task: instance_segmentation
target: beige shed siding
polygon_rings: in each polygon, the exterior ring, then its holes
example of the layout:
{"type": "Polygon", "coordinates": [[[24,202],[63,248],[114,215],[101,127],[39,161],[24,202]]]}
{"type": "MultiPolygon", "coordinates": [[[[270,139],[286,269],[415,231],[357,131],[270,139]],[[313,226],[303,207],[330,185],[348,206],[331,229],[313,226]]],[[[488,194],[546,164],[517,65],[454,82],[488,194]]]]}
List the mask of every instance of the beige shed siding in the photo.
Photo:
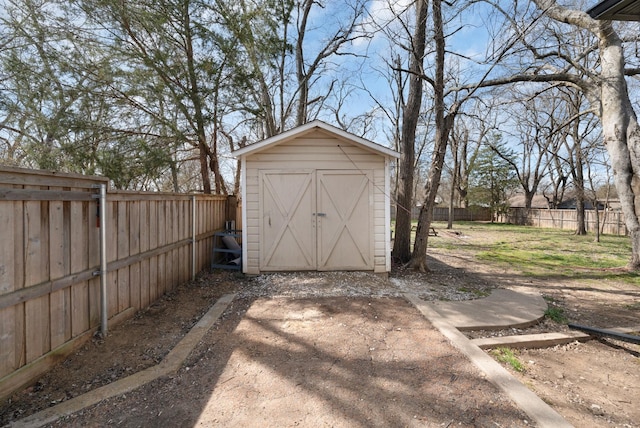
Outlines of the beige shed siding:
{"type": "Polygon", "coordinates": [[[246,155],[244,159],[243,172],[244,176],[243,201],[246,217],[243,222],[247,239],[243,263],[245,274],[259,274],[260,256],[260,233],[259,170],[309,169],[316,170],[348,170],[373,171],[373,202],[374,272],[387,272],[388,251],[387,238],[386,211],[385,204],[389,201],[384,193],[385,185],[385,157],[337,138],[332,138],[319,129],[296,139],[270,147],[260,152],[246,155]]]}
{"type": "Polygon", "coordinates": [[[384,241],[385,227],[385,211],[384,206],[385,196],[383,191],[384,189],[384,158],[380,156],[381,162],[381,166],[374,170],[374,192],[373,196],[374,238],[374,265],[377,269],[384,268],[385,264],[385,245],[384,241]]]}

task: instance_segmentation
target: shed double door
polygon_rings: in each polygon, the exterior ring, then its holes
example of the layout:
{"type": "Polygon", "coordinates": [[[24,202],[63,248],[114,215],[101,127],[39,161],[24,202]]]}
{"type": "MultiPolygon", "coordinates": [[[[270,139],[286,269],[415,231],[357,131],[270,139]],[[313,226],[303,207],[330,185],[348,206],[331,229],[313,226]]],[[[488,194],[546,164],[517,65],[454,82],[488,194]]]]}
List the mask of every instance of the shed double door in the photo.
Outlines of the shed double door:
{"type": "Polygon", "coordinates": [[[260,271],[308,270],[373,270],[373,191],[371,171],[336,170],[269,170],[260,172],[260,271]]]}

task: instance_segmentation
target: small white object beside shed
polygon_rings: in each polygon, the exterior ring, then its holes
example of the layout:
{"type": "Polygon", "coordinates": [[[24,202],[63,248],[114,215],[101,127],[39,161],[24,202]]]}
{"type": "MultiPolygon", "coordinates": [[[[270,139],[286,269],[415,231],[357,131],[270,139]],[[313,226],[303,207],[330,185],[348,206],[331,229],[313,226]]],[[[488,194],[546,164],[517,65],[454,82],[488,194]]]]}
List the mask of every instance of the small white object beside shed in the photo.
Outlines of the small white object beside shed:
{"type": "Polygon", "coordinates": [[[385,273],[391,271],[390,220],[390,163],[400,155],[395,151],[344,131],[321,121],[316,120],[278,135],[235,151],[234,155],[242,161],[242,271],[247,274],[282,271],[327,271],[353,270],[385,273]]]}

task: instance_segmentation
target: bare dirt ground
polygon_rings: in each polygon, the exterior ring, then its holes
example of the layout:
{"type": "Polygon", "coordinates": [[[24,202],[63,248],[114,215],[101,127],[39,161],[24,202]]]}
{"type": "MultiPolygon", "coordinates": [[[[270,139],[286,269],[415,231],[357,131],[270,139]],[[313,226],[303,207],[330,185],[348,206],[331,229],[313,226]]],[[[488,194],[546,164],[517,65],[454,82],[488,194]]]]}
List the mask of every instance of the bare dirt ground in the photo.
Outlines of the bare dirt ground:
{"type": "MultiPolygon", "coordinates": [[[[251,278],[228,272],[208,273],[166,295],[147,310],[111,330],[106,340],[95,338],[31,386],[0,403],[1,426],[158,363],[221,295],[232,292],[238,296],[176,374],[160,378],[127,395],[111,399],[59,421],[52,426],[481,426],[532,426],[531,422],[473,368],[418,312],[399,296],[408,291],[428,300],[443,299],[453,300],[479,298],[498,287],[539,291],[554,305],[564,309],[571,322],[600,327],[640,325],[640,294],[635,286],[609,281],[533,279],[477,261],[471,252],[440,250],[431,252],[431,274],[418,274],[396,270],[389,279],[362,273],[335,273],[277,274],[251,278]]],[[[540,349],[515,351],[526,371],[513,373],[575,426],[640,427],[640,347],[607,339],[540,349]]],[[[469,333],[477,335],[516,334],[567,329],[548,320],[538,326],[522,331],[469,333]]],[[[460,240],[444,233],[436,239],[460,240]]],[[[464,238],[481,242],[482,236],[469,236],[464,238]]]]}

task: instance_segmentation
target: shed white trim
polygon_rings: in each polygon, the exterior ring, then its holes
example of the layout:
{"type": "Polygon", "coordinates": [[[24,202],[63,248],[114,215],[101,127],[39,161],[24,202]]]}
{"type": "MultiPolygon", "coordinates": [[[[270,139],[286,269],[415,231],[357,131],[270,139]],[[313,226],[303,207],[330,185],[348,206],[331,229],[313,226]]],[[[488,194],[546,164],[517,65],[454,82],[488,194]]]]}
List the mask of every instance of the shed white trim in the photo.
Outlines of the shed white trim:
{"type": "Polygon", "coordinates": [[[241,157],[245,155],[257,153],[270,147],[300,137],[317,129],[321,129],[334,135],[339,138],[343,139],[360,146],[370,151],[395,158],[399,158],[400,154],[396,151],[342,130],[334,126],[328,124],[320,120],[315,120],[308,123],[272,137],[236,150],[232,154],[236,157],[241,157]]]}
{"type": "Polygon", "coordinates": [[[243,226],[241,231],[242,237],[242,272],[248,272],[248,246],[245,244],[248,243],[248,237],[246,225],[247,225],[247,211],[245,208],[245,201],[247,200],[246,187],[247,180],[246,171],[246,160],[243,158],[241,161],[241,194],[242,206],[241,217],[243,226]]]}
{"type": "MultiPolygon", "coordinates": [[[[390,193],[391,189],[390,174],[390,162],[388,158],[385,161],[384,172],[385,176],[384,181],[384,193],[385,209],[384,213],[385,225],[385,236],[389,238],[385,238],[385,254],[390,255],[391,253],[391,247],[390,243],[391,237],[391,231],[390,227],[391,223],[391,198],[390,193]]],[[[385,268],[387,272],[391,272],[391,257],[387,257],[385,263],[385,268]]]]}

